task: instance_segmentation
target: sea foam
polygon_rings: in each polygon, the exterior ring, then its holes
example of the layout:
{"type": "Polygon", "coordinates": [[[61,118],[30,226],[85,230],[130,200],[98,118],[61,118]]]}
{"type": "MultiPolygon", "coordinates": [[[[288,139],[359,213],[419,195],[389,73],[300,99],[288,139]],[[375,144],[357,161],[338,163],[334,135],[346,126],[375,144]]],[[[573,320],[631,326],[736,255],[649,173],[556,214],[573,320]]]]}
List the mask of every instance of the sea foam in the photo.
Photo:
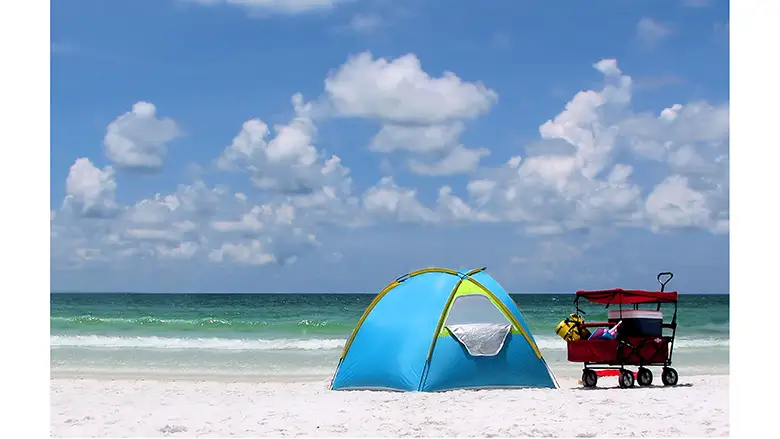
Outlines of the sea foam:
{"type": "MultiPolygon", "coordinates": [[[[290,338],[268,339],[222,338],[213,337],[205,338],[190,338],[147,336],[135,336],[67,335],[51,335],[50,340],[51,348],[86,348],[125,349],[131,348],[142,349],[162,349],[185,350],[193,349],[243,351],[307,350],[334,350],[343,348],[346,340],[342,338],[290,338]]],[[[698,349],[729,348],[729,340],[721,338],[701,338],[677,337],[674,347],[678,349],[698,349]]],[[[557,337],[548,337],[544,336],[535,338],[540,349],[547,350],[566,350],[566,342],[557,337]]]]}
{"type": "Polygon", "coordinates": [[[52,335],[50,339],[51,348],[96,348],[119,349],[123,348],[183,350],[187,349],[228,350],[244,351],[249,350],[267,351],[272,350],[323,350],[344,348],[345,339],[249,339],[227,338],[181,338],[150,336],[128,337],[89,335],[52,335]]]}

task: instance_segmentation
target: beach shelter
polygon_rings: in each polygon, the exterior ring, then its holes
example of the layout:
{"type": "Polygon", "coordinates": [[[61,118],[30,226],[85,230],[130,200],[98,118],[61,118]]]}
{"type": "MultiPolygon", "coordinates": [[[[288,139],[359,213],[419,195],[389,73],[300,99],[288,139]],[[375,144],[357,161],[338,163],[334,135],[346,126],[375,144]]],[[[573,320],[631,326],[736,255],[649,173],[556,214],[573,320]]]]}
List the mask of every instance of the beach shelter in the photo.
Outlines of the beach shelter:
{"type": "Polygon", "coordinates": [[[438,391],[460,389],[529,387],[557,388],[557,384],[516,304],[505,290],[483,268],[462,272],[441,268],[426,268],[402,276],[385,287],[368,306],[347,341],[331,383],[332,390],[363,389],[408,391],[438,391]]]}

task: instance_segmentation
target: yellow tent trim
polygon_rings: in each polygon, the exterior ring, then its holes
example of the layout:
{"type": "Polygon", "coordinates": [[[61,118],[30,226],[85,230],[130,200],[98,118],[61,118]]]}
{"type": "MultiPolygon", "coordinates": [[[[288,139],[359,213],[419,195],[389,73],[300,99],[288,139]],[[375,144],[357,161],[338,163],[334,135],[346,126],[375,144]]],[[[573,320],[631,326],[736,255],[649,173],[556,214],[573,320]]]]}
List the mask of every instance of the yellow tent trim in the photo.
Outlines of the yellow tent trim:
{"type": "Polygon", "coordinates": [[[446,316],[459,289],[465,279],[477,286],[507,317],[515,328],[522,334],[539,358],[543,358],[539,349],[507,307],[489,290],[479,282],[471,277],[473,275],[486,269],[486,267],[477,268],[470,271],[464,275],[456,271],[450,269],[438,267],[431,267],[411,272],[396,279],[379,292],[366,309],[353,330],[343,350],[340,360],[345,358],[360,328],[369,314],[384,296],[394,288],[410,278],[416,276],[428,273],[444,273],[454,275],[460,277],[460,279],[451,292],[440,317],[437,326],[429,351],[427,359],[429,361],[434,349],[436,341],[442,329],[446,316]]]}
{"type": "Polygon", "coordinates": [[[466,274],[467,277],[470,277],[482,271],[486,270],[487,267],[482,267],[471,270],[467,273],[466,274]]]}
{"type": "Polygon", "coordinates": [[[435,332],[430,345],[429,350],[426,361],[430,361],[431,356],[433,352],[438,335],[442,328],[443,324],[445,320],[444,319],[455,297],[456,293],[462,285],[464,278],[461,278],[456,284],[449,295],[441,314],[439,318],[435,332]]]}
{"type": "Polygon", "coordinates": [[[537,346],[516,318],[506,306],[503,302],[502,302],[489,290],[479,282],[472,278],[468,279],[483,290],[487,295],[493,299],[503,313],[508,316],[511,323],[518,328],[521,333],[527,341],[539,359],[543,357],[537,346]]]}
{"type": "MultiPolygon", "coordinates": [[[[526,340],[538,358],[542,358],[542,354],[535,343],[530,337],[516,318],[506,306],[506,305],[497,298],[494,293],[479,282],[469,276],[465,279],[461,279],[451,293],[439,320],[432,344],[428,352],[427,361],[430,361],[436,341],[440,335],[445,319],[458,292],[461,282],[467,281],[478,287],[488,298],[509,320],[512,325],[526,340]]],[[[472,292],[466,292],[463,294],[475,294],[472,292]]],[[[512,333],[517,333],[513,329],[512,333]]]]}
{"type": "MultiPolygon", "coordinates": [[[[468,295],[479,295],[488,299],[504,316],[512,324],[511,333],[516,334],[522,334],[522,326],[517,326],[512,322],[511,313],[507,314],[508,310],[505,312],[501,306],[502,302],[494,296],[488,295],[469,279],[464,284],[456,293],[453,298],[453,303],[458,297],[468,295]],[[474,288],[468,288],[467,283],[471,283],[474,288]]],[[[446,326],[442,326],[441,330],[437,333],[439,337],[443,337],[450,336],[450,333],[446,326]]],[[[442,322],[446,322],[452,307],[451,305],[448,309],[445,309],[446,313],[442,322]]]]}
{"type": "MultiPolygon", "coordinates": [[[[406,274],[396,279],[379,292],[366,309],[359,320],[349,338],[341,355],[340,360],[343,360],[346,356],[349,349],[354,340],[359,329],[362,325],[369,314],[382,298],[390,291],[404,281],[412,277],[427,273],[432,273],[437,272],[455,275],[460,277],[461,274],[451,269],[436,267],[430,267],[428,268],[422,269],[406,274]]],[[[473,270],[469,273],[475,273],[485,269],[480,267],[480,269],[473,270]]]]}

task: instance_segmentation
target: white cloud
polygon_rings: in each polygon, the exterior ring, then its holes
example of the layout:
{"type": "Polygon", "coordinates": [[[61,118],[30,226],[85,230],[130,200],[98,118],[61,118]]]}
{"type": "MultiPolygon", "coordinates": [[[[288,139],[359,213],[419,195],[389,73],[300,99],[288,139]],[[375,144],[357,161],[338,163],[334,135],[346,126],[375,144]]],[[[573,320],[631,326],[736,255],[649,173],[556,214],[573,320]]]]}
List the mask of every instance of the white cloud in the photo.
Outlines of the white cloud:
{"type": "Polygon", "coordinates": [[[674,176],[658,185],[652,194],[654,210],[653,227],[670,227],[676,224],[687,227],[699,226],[720,233],[727,232],[729,212],[729,104],[715,105],[704,102],[693,102],[685,105],[676,104],[661,111],[659,115],[645,114],[630,117],[621,124],[621,130],[631,150],[640,157],[666,164],[674,176]],[[681,202],[680,197],[689,200],[698,200],[695,208],[681,202]],[[681,209],[672,218],[669,209],[681,209]],[[659,206],[672,206],[662,210],[659,206]],[[708,215],[702,214],[705,210],[709,211],[708,215]],[[683,219],[686,214],[691,217],[683,219]]]}
{"type": "Polygon", "coordinates": [[[672,35],[673,32],[670,26],[648,17],[642,17],[637,24],[636,31],[637,37],[641,43],[647,46],[652,46],[667,38],[672,35]]]}
{"type": "Polygon", "coordinates": [[[607,167],[617,138],[618,130],[611,122],[630,103],[632,82],[630,77],[623,75],[613,59],[607,59],[595,64],[594,68],[604,73],[607,83],[600,92],[591,90],[578,92],[571,101],[566,104],[565,109],[552,120],[548,120],[540,128],[541,138],[547,140],[563,140],[575,148],[572,166],[578,166],[587,178],[592,178],[607,167]]]}
{"type": "Polygon", "coordinates": [[[129,214],[129,219],[136,224],[147,224],[149,225],[160,224],[166,221],[170,212],[176,206],[172,204],[171,200],[160,200],[159,196],[153,199],[146,199],[142,200],[136,204],[129,214]]]}
{"type": "Polygon", "coordinates": [[[701,227],[722,232],[728,223],[728,154],[728,106],[713,106],[704,102],[673,106],[662,111],[659,116],[633,114],[630,110],[632,79],[621,72],[614,59],[597,62],[594,67],[605,75],[606,82],[602,91],[589,90],[578,93],[555,118],[540,125],[541,140],[527,147],[528,156],[514,156],[498,169],[480,170],[467,186],[469,206],[458,205],[458,212],[467,212],[474,218],[478,213],[497,220],[521,223],[529,234],[551,234],[584,228],[617,226],[667,228],[677,224],[701,227]],[[617,152],[625,146],[638,157],[667,163],[671,171],[690,176],[684,186],[674,179],[660,184],[646,201],[638,184],[632,182],[633,166],[614,162],[617,152]],[[680,206],[686,206],[675,216],[670,212],[680,206]],[[706,206],[708,213],[704,215],[698,206],[706,206]],[[686,204],[687,200],[698,200],[699,204],[686,204]]]}
{"type": "Polygon", "coordinates": [[[693,227],[702,228],[710,227],[711,221],[711,212],[707,205],[707,199],[705,195],[690,188],[687,178],[678,175],[674,175],[667,178],[655,188],[646,200],[646,209],[653,229],[657,231],[667,228],[693,227]]]}
{"type": "Polygon", "coordinates": [[[291,15],[295,15],[319,11],[328,10],[341,3],[344,3],[351,0],[190,0],[191,2],[206,6],[211,6],[224,4],[238,6],[246,8],[253,16],[259,17],[272,14],[291,15]]]}
{"type": "Polygon", "coordinates": [[[588,177],[577,164],[576,157],[568,156],[535,156],[521,162],[511,161],[503,167],[485,173],[491,176],[472,182],[468,187],[471,198],[477,206],[481,206],[481,212],[504,221],[523,223],[528,231],[535,234],[540,230],[566,230],[620,223],[629,224],[637,220],[636,213],[641,206],[640,189],[629,181],[625,165],[616,165],[606,180],[588,177]]]}
{"type": "Polygon", "coordinates": [[[274,127],[275,136],[269,139],[271,129],[260,119],[247,120],[239,134],[217,160],[217,168],[247,170],[256,189],[246,193],[232,193],[224,187],[209,187],[201,181],[181,186],[169,195],[156,194],[131,206],[117,206],[114,200],[115,183],[113,169],[97,170],[86,158],[76,163],[68,181],[69,195],[65,202],[94,215],[98,208],[112,207],[117,217],[114,222],[97,224],[75,221],[68,216],[54,215],[52,221],[52,240],[57,239],[56,252],[66,264],[87,261],[72,252],[74,248],[98,248],[103,260],[137,258],[174,260],[199,258],[210,262],[227,260],[251,264],[268,263],[286,264],[295,262],[301,254],[319,245],[315,233],[322,225],[336,223],[360,225],[359,199],[350,195],[351,181],[338,156],[325,156],[314,145],[316,130],[309,105],[298,94],[292,98],[295,114],[288,124],[274,127]],[[263,201],[256,205],[258,195],[263,201]]]}
{"type": "Polygon", "coordinates": [[[616,59],[603,59],[593,65],[594,68],[604,74],[605,76],[618,77],[622,74],[622,71],[618,68],[616,59]]]}
{"type": "Polygon", "coordinates": [[[715,105],[704,102],[693,102],[685,105],[675,104],[661,111],[658,116],[648,113],[633,116],[626,119],[621,125],[621,132],[629,141],[634,152],[646,158],[661,161],[667,161],[682,148],[696,146],[696,150],[709,155],[708,162],[714,164],[716,157],[727,153],[729,134],[729,104],[715,105]]]}
{"type": "Polygon", "coordinates": [[[390,60],[383,58],[374,58],[371,53],[365,52],[351,58],[336,71],[329,74],[325,81],[325,91],[334,112],[341,116],[377,119],[391,123],[423,124],[427,125],[441,123],[459,119],[471,119],[487,112],[498,99],[497,93],[478,82],[474,83],[466,82],[451,72],[445,72],[439,77],[432,77],[422,69],[420,61],[413,53],[390,60]]]}
{"type": "Polygon", "coordinates": [[[452,188],[448,186],[444,186],[439,189],[437,203],[439,208],[438,213],[440,218],[445,221],[462,222],[494,222],[497,220],[487,213],[479,211],[473,208],[461,198],[454,194],[452,188]]]}
{"type": "Polygon", "coordinates": [[[374,136],[369,146],[372,151],[387,153],[402,150],[418,153],[433,153],[451,150],[458,143],[465,126],[460,122],[425,125],[414,125],[410,126],[394,124],[383,125],[378,134],[374,136]]]}
{"type": "MultiPolygon", "coordinates": [[[[364,227],[387,221],[426,224],[513,223],[527,234],[550,237],[571,232],[639,226],[657,231],[691,228],[707,229],[715,233],[728,233],[729,224],[729,106],[698,102],[675,104],[656,112],[636,114],[630,110],[633,82],[612,59],[601,60],[592,66],[605,77],[602,88],[577,92],[560,113],[539,126],[539,137],[496,168],[479,167],[480,160],[490,152],[484,148],[466,148],[459,139],[469,120],[482,114],[494,103],[495,93],[452,76],[433,78],[421,70],[413,55],[389,61],[362,54],[327,78],[335,87],[324,95],[341,116],[373,118],[382,126],[368,147],[375,152],[409,154],[405,163],[414,174],[441,176],[472,172],[463,195],[456,194],[457,184],[441,185],[436,200],[428,203],[421,189],[398,186],[394,177],[386,177],[354,197],[350,172],[338,157],[318,149],[315,108],[297,93],[292,99],[294,114],[289,123],[271,128],[260,119],[250,119],[216,161],[218,169],[245,171],[254,186],[238,192],[199,181],[126,205],[117,204],[114,168],[99,169],[84,157],[75,161],[66,180],[67,195],[60,210],[51,212],[52,254],[62,268],[133,258],[166,261],[198,260],[205,263],[290,264],[319,245],[325,227],[364,227]],[[629,159],[644,160],[665,173],[654,187],[640,187],[635,174],[639,166],[629,159]],[[460,101],[484,106],[484,111],[461,105],[460,101]]],[[[134,117],[155,116],[152,108],[142,106],[129,113],[134,117]]]]}
{"type": "Polygon", "coordinates": [[[473,172],[479,165],[481,158],[491,154],[487,148],[467,148],[460,143],[460,137],[464,129],[464,124],[459,122],[425,125],[403,125],[391,124],[383,125],[378,134],[374,137],[368,147],[375,152],[388,153],[403,151],[411,156],[407,161],[408,168],[415,174],[433,176],[442,176],[473,172]]]}
{"type": "Polygon", "coordinates": [[[454,148],[444,157],[439,160],[432,163],[421,161],[417,159],[411,159],[409,162],[409,167],[411,171],[419,175],[438,176],[445,176],[472,172],[476,170],[482,157],[489,155],[490,151],[484,148],[470,149],[459,145],[454,148]]]}
{"type": "Polygon", "coordinates": [[[109,217],[118,213],[118,206],[115,200],[115,192],[117,187],[114,170],[109,166],[101,170],[94,166],[88,158],[78,158],[71,167],[66,180],[66,191],[67,195],[64,201],[64,205],[73,209],[77,215],[88,217],[109,217]]]}
{"type": "Polygon", "coordinates": [[[402,222],[416,222],[429,223],[438,221],[438,216],[431,210],[425,207],[417,200],[416,191],[399,187],[391,177],[383,177],[378,184],[367,190],[363,197],[362,204],[365,211],[369,216],[376,218],[393,218],[402,222]]]}
{"type": "Polygon", "coordinates": [[[298,197],[283,197],[279,200],[253,206],[247,203],[246,196],[238,196],[221,187],[209,187],[200,180],[190,185],[182,185],[173,193],[166,195],[158,194],[117,210],[117,217],[96,222],[81,221],[67,209],[52,218],[52,253],[60,263],[77,265],[134,258],[169,260],[185,260],[197,258],[211,262],[232,261],[250,264],[278,263],[283,264],[292,263],[302,254],[320,245],[314,233],[318,227],[317,218],[310,217],[310,213],[321,214],[315,203],[304,204],[304,208],[297,206],[298,197]],[[315,207],[307,211],[307,206],[315,207]]]}
{"type": "Polygon", "coordinates": [[[307,222],[305,218],[300,218],[298,209],[289,202],[269,203],[255,206],[235,220],[213,220],[209,226],[219,234],[215,238],[219,241],[228,240],[209,253],[209,259],[221,263],[225,258],[241,263],[253,265],[263,265],[271,263],[289,264],[295,262],[299,255],[320,244],[313,232],[305,230],[304,228],[313,229],[313,224],[307,222]]]}
{"type": "Polygon", "coordinates": [[[156,117],[156,108],[153,104],[146,102],[137,102],[133,106],[131,111],[123,114],[109,124],[104,139],[104,144],[107,156],[117,167],[139,170],[152,171],[157,170],[162,167],[167,154],[168,143],[181,135],[176,123],[171,118],[164,118],[160,119],[156,117]]]}
{"type": "Polygon", "coordinates": [[[432,76],[425,72],[416,56],[409,54],[393,59],[375,58],[367,52],[349,58],[345,64],[327,76],[325,83],[326,100],[333,113],[340,116],[375,119],[382,123],[381,129],[369,144],[369,149],[377,152],[388,153],[403,151],[412,156],[407,162],[410,170],[419,175],[435,175],[440,176],[471,172],[478,167],[480,159],[490,153],[484,148],[473,149],[463,146],[459,141],[465,126],[464,122],[484,114],[498,101],[497,93],[478,82],[472,83],[463,80],[451,72],[446,72],[439,77],[432,76]]]}
{"type": "Polygon", "coordinates": [[[272,204],[255,206],[248,212],[242,215],[240,219],[236,220],[218,221],[213,221],[210,227],[222,232],[238,232],[242,233],[253,232],[257,232],[270,229],[276,226],[291,226],[295,218],[295,207],[290,204],[285,203],[283,204],[272,204]]]}
{"type": "Polygon", "coordinates": [[[222,262],[228,259],[237,262],[253,265],[265,265],[276,261],[276,259],[273,254],[267,253],[263,247],[262,243],[258,240],[253,240],[249,243],[236,244],[230,243],[225,243],[217,249],[212,250],[209,254],[209,258],[215,262],[222,262]]]}
{"type": "Polygon", "coordinates": [[[295,116],[288,124],[275,127],[276,136],[269,141],[270,130],[266,123],[258,119],[253,119],[244,123],[240,132],[217,160],[217,167],[222,170],[229,170],[238,167],[248,170],[252,175],[252,181],[257,188],[274,192],[306,194],[329,186],[348,193],[351,182],[348,176],[349,170],[341,165],[341,160],[336,154],[326,159],[314,145],[316,130],[311,114],[311,104],[304,103],[300,94],[295,94],[292,99],[295,112],[295,116]]]}
{"type": "Polygon", "coordinates": [[[240,201],[235,198],[223,187],[209,187],[201,180],[189,185],[181,185],[172,193],[165,195],[159,193],[147,199],[143,199],[126,209],[124,214],[114,225],[113,229],[102,239],[102,243],[111,250],[116,258],[136,257],[141,256],[164,259],[191,259],[201,254],[202,247],[209,245],[210,237],[207,225],[208,221],[217,215],[233,215],[242,208],[240,201]]]}
{"type": "Polygon", "coordinates": [[[199,244],[195,242],[183,242],[172,248],[165,246],[157,246],[155,249],[160,258],[167,259],[182,259],[186,260],[191,259],[196,255],[199,250],[199,244]]]}

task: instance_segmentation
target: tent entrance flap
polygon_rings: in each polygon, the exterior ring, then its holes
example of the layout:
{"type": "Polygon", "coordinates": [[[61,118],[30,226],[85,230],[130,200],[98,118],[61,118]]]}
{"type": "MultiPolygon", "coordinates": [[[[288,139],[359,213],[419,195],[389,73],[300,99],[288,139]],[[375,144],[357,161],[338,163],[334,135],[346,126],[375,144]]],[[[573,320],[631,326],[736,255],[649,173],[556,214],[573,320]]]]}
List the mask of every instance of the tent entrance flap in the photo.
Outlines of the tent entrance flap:
{"type": "Polygon", "coordinates": [[[501,351],[504,345],[506,338],[511,331],[512,325],[508,323],[467,323],[465,324],[456,324],[446,325],[447,330],[463,345],[471,356],[495,356],[501,351]]]}

